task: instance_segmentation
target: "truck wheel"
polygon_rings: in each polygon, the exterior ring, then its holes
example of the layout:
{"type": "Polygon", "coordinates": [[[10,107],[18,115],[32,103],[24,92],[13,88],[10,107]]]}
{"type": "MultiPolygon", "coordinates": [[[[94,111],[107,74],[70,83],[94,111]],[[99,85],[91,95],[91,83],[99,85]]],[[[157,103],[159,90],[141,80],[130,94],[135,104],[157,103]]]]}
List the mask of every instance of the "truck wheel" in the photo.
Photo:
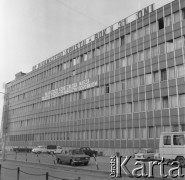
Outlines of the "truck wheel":
{"type": "Polygon", "coordinates": [[[180,156],[179,155],[176,159],[176,161],[178,161],[183,168],[185,165],[185,161],[184,157],[180,156]]]}
{"type": "Polygon", "coordinates": [[[70,162],[71,166],[75,166],[75,163],[72,158],[70,162]]]}

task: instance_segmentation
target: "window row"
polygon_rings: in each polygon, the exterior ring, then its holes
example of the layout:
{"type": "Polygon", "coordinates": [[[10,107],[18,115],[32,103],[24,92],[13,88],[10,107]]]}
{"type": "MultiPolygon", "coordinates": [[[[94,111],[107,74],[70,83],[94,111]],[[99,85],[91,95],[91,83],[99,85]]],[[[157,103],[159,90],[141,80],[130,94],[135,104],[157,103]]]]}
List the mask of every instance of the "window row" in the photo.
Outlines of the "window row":
{"type": "MultiPolygon", "coordinates": [[[[123,139],[121,140],[132,139],[152,139],[159,138],[161,132],[169,132],[173,128],[167,125],[165,126],[158,126],[152,127],[154,126],[145,127],[125,128],[110,129],[98,130],[81,131],[63,132],[43,133],[38,133],[32,134],[26,135],[28,134],[20,135],[11,135],[9,139],[10,139],[10,141],[37,141],[58,140],[91,140],[95,139],[102,140],[100,139],[107,140],[114,140],[119,139],[117,140],[123,139]]],[[[169,143],[168,142],[165,138],[165,142],[169,143]]],[[[184,125],[181,126],[185,129],[184,125]]]]}

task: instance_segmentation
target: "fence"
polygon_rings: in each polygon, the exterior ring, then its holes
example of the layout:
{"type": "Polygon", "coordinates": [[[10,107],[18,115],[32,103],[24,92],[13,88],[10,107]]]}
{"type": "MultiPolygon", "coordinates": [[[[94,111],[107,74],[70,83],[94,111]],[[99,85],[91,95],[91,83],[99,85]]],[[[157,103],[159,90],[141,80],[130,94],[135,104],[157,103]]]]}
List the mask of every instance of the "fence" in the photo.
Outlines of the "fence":
{"type": "MultiPolygon", "coordinates": [[[[68,180],[70,179],[61,178],[50,175],[49,174],[47,171],[45,174],[34,174],[22,171],[20,168],[21,167],[13,168],[9,168],[3,167],[0,163],[0,180],[3,179],[1,177],[2,173],[2,169],[11,170],[12,171],[16,171],[17,173],[16,177],[18,178],[15,180],[21,180],[20,177],[20,173],[21,173],[33,176],[45,176],[45,180],[49,180],[49,177],[53,178],[57,180],[57,179],[60,180],[68,180]]],[[[73,180],[79,180],[82,178],[80,177],[79,177],[76,179],[73,180]]]]}

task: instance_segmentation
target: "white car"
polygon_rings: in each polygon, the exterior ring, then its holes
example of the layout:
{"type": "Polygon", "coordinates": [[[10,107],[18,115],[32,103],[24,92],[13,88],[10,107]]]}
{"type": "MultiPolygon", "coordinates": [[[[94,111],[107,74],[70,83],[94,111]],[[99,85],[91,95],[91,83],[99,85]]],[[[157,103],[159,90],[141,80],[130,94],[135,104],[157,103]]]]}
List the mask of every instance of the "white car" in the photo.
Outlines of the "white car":
{"type": "Polygon", "coordinates": [[[38,153],[36,154],[43,153],[47,153],[47,149],[46,146],[37,146],[37,147],[32,149],[32,153],[38,153]]]}
{"type": "Polygon", "coordinates": [[[148,148],[144,148],[146,149],[143,149],[134,155],[134,159],[137,160],[153,160],[154,159],[154,155],[155,153],[154,149],[148,148]]]}

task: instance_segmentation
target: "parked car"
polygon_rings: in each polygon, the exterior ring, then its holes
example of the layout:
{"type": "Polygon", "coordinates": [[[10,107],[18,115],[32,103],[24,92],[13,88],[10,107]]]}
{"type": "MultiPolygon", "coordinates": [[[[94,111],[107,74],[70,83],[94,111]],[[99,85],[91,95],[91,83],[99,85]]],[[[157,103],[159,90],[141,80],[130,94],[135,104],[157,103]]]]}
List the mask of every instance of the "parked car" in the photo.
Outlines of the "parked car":
{"type": "Polygon", "coordinates": [[[64,151],[64,152],[60,154],[56,154],[57,163],[59,164],[64,163],[68,163],[73,166],[78,165],[76,164],[81,164],[88,165],[90,158],[87,154],[86,156],[83,151],[79,149],[72,149],[70,150],[64,151]]]}
{"type": "Polygon", "coordinates": [[[147,148],[143,149],[137,153],[135,153],[134,158],[136,160],[153,160],[154,158],[155,150],[151,148],[147,148]]]}
{"type": "Polygon", "coordinates": [[[56,145],[48,145],[46,148],[48,153],[51,154],[55,154],[62,153],[62,151],[63,151],[61,147],[56,145]]]}
{"type": "Polygon", "coordinates": [[[93,155],[97,156],[98,152],[95,150],[93,150],[88,147],[81,147],[80,150],[82,150],[85,154],[91,156],[89,157],[93,157],[93,155]]]}
{"type": "Polygon", "coordinates": [[[46,146],[37,146],[37,147],[32,149],[32,153],[40,154],[41,153],[47,153],[47,149],[46,146]]]}

